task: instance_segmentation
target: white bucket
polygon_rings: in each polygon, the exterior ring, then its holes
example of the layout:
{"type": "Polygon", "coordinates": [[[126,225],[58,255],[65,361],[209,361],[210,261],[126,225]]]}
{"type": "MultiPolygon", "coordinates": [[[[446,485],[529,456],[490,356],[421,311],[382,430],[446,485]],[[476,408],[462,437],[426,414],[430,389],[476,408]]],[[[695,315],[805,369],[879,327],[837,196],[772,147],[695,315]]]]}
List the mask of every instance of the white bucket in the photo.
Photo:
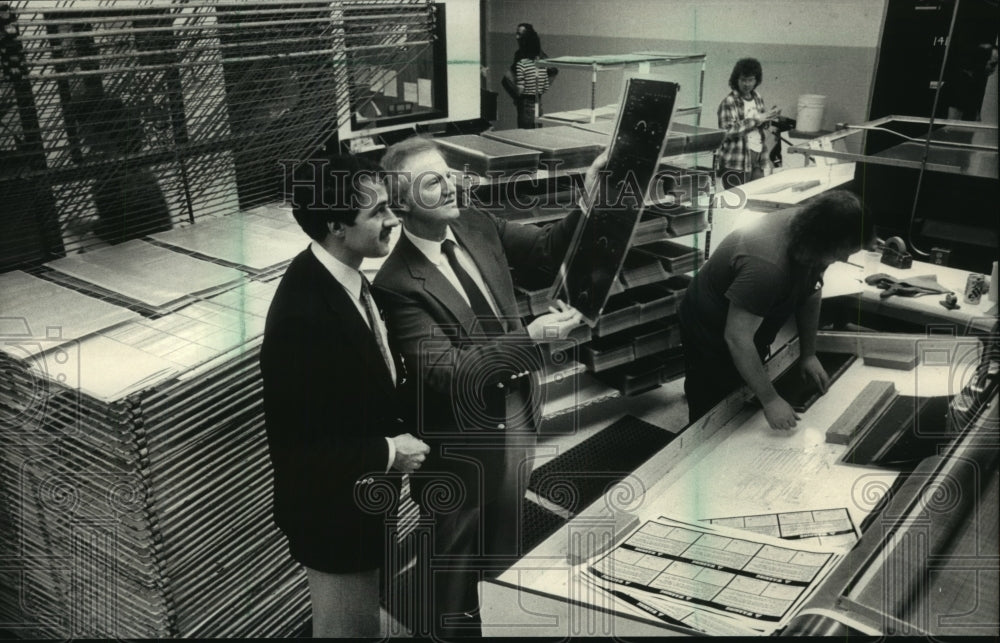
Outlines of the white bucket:
{"type": "Polygon", "coordinates": [[[816,132],[820,130],[822,125],[826,98],[824,95],[805,94],[799,96],[797,105],[796,130],[803,132],[816,132]]]}

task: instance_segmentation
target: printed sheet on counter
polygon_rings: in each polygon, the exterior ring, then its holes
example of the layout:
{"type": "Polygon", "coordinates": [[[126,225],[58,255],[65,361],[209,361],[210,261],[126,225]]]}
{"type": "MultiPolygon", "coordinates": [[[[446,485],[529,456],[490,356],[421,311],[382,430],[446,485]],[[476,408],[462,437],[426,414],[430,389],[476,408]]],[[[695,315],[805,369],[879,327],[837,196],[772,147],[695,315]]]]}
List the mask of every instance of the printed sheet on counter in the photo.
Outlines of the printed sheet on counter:
{"type": "Polygon", "coordinates": [[[814,546],[807,541],[792,541],[716,525],[693,523],[662,517],[644,523],[612,550],[596,557],[577,571],[584,583],[598,587],[615,596],[633,612],[673,625],[686,627],[713,635],[768,634],[784,626],[811,593],[842,558],[842,554],[814,546]]]}
{"type": "Polygon", "coordinates": [[[760,533],[787,540],[807,540],[820,547],[849,550],[861,537],[846,507],[832,509],[797,511],[703,519],[710,524],[760,533]]]}

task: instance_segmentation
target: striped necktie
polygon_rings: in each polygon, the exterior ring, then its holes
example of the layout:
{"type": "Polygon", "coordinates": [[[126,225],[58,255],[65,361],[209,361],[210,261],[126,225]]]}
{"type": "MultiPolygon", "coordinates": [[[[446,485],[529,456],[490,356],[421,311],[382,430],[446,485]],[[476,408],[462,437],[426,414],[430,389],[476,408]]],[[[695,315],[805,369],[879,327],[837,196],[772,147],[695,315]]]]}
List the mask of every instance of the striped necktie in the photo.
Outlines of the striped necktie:
{"type": "Polygon", "coordinates": [[[360,299],[367,316],[370,327],[380,351],[394,383],[396,379],[396,374],[393,360],[381,332],[378,322],[380,318],[377,312],[370,290],[367,278],[362,274],[361,276],[362,282],[360,299]]]}

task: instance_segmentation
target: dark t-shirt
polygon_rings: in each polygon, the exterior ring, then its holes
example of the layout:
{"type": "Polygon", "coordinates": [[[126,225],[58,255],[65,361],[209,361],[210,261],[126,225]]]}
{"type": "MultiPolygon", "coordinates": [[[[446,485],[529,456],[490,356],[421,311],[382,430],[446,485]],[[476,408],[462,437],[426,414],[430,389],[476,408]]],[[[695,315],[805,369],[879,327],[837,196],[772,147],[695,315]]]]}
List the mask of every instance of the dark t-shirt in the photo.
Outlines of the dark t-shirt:
{"type": "Polygon", "coordinates": [[[765,355],[779,330],[795,311],[820,285],[822,273],[792,261],[788,252],[790,223],[798,208],[773,212],[750,226],[734,231],[723,240],[689,285],[680,308],[679,315],[685,338],[685,350],[695,352],[708,360],[731,359],[724,338],[724,331],[730,302],[764,319],[753,340],[759,353],[765,355]]]}

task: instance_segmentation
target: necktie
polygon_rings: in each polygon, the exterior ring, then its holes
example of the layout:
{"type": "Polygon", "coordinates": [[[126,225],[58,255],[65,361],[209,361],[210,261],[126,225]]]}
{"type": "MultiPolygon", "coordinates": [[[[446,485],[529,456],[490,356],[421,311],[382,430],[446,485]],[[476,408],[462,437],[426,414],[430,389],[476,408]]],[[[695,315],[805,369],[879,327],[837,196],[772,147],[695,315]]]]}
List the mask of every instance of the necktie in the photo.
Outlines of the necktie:
{"type": "Polygon", "coordinates": [[[480,324],[480,328],[486,335],[497,335],[504,334],[504,327],[493,311],[482,291],[472,278],[462,267],[456,255],[457,243],[447,238],[442,244],[442,251],[446,256],[450,265],[467,296],[472,310],[480,324]]]}
{"type": "Polygon", "coordinates": [[[396,378],[395,370],[393,361],[382,335],[378,322],[379,317],[376,312],[375,307],[370,291],[367,278],[362,274],[361,301],[366,312],[369,324],[385,363],[394,382],[396,378]]]}

